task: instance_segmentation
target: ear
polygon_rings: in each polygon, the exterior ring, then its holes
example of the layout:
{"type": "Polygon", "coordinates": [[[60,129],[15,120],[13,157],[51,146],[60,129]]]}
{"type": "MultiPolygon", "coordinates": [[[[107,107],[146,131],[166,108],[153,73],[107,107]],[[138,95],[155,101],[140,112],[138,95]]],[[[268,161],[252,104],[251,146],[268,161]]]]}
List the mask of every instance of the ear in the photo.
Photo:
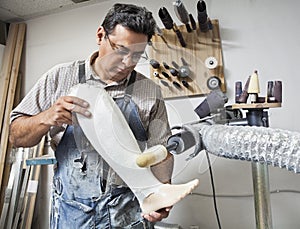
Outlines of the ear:
{"type": "Polygon", "coordinates": [[[103,39],[105,35],[105,31],[103,27],[104,26],[100,26],[97,30],[96,35],[96,41],[98,45],[100,45],[102,40],[103,40],[103,39]]]}

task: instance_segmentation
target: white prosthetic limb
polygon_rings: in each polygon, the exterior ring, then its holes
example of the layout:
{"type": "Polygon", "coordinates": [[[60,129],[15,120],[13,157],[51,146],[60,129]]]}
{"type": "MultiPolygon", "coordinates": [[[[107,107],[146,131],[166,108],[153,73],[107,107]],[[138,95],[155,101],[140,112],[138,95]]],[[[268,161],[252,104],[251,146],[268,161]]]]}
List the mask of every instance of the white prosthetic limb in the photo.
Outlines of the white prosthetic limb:
{"type": "Polygon", "coordinates": [[[140,204],[143,213],[148,213],[166,207],[173,205],[186,196],[198,185],[199,181],[196,179],[184,184],[173,185],[167,184],[162,184],[152,173],[149,166],[165,159],[167,152],[164,146],[156,146],[156,148],[151,148],[143,155],[131,130],[121,111],[113,100],[104,89],[86,84],[80,84],[72,88],[70,95],[76,96],[85,100],[90,104],[89,110],[92,114],[92,118],[87,118],[81,115],[77,115],[78,121],[84,133],[96,150],[117,173],[124,181],[136,196],[140,204]]]}

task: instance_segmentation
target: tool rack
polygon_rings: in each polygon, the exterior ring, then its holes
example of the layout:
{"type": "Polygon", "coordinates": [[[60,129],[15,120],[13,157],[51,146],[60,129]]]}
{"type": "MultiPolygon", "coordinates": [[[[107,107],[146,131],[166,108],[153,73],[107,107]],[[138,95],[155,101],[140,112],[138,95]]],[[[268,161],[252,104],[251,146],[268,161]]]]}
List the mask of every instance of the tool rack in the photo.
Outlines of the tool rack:
{"type": "Polygon", "coordinates": [[[192,96],[201,96],[209,93],[211,89],[208,86],[208,81],[213,77],[217,78],[220,83],[220,88],[224,93],[226,90],[224,72],[223,62],[221,41],[219,29],[219,21],[216,19],[211,20],[212,25],[212,29],[206,32],[201,32],[198,25],[196,29],[189,33],[184,25],[177,26],[181,32],[186,43],[186,47],[181,46],[174,31],[165,29],[161,29],[163,34],[162,35],[166,42],[163,41],[162,37],[156,34],[152,39],[152,47],[149,48],[149,58],[154,59],[160,63],[160,68],[156,69],[150,66],[150,78],[161,86],[163,95],[166,99],[170,98],[192,96]],[[172,61],[183,66],[182,59],[187,63],[191,73],[189,77],[185,78],[176,77],[170,74],[169,70],[164,68],[163,62],[167,63],[173,69],[172,61]],[[217,61],[217,66],[211,69],[206,67],[205,62],[210,57],[214,57],[217,61]],[[190,87],[186,87],[182,84],[182,80],[186,80],[190,87]],[[174,87],[173,82],[178,82],[181,88],[174,87]],[[162,73],[163,71],[169,74],[170,78],[166,78],[162,73]],[[161,83],[161,80],[167,82],[169,86],[161,83]]]}

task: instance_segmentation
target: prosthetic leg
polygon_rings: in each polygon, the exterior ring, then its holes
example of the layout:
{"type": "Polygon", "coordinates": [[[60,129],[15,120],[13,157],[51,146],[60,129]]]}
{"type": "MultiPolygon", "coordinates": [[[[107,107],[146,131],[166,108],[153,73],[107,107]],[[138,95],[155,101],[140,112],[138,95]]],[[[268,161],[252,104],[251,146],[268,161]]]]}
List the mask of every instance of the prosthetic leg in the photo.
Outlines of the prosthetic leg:
{"type": "Polygon", "coordinates": [[[71,89],[71,95],[79,97],[87,101],[90,105],[90,110],[92,114],[92,118],[87,118],[81,115],[77,115],[78,122],[86,136],[96,150],[119,175],[134,193],[139,201],[142,211],[146,214],[152,211],[171,206],[186,196],[198,185],[199,181],[196,179],[184,184],[175,185],[167,184],[163,184],[154,176],[150,170],[150,165],[157,163],[165,158],[167,154],[165,147],[161,146],[156,146],[156,148],[150,148],[150,153],[145,152],[145,157],[143,157],[137,142],[122,113],[113,100],[104,89],[86,84],[80,84],[71,89]]]}

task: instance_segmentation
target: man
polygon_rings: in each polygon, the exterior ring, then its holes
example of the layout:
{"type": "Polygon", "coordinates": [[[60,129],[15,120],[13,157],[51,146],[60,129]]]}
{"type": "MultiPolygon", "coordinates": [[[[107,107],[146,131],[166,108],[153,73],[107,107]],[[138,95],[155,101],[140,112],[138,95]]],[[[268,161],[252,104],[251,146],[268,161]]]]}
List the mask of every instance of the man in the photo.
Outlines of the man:
{"type": "MultiPolygon", "coordinates": [[[[98,51],[85,61],[76,61],[72,63],[59,65],[50,70],[42,77],[11,114],[10,141],[17,147],[30,147],[38,143],[41,138],[49,132],[55,149],[55,155],[58,162],[54,172],[51,217],[51,228],[153,228],[153,222],[159,221],[168,216],[170,208],[166,208],[141,216],[139,205],[132,192],[113,170],[106,163],[92,147],[81,147],[79,141],[88,142],[80,129],[75,128],[72,121],[72,112],[90,117],[89,104],[78,97],[68,96],[70,88],[79,83],[85,83],[102,87],[113,97],[125,116],[140,146],[142,151],[147,147],[165,143],[170,133],[166,109],[158,86],[142,75],[133,71],[140,58],[144,58],[144,49],[154,33],[156,25],[151,13],[144,8],[128,4],[115,4],[106,16],[102,24],[97,31],[96,36],[99,47],[98,51]]],[[[170,180],[173,164],[173,160],[170,155],[166,160],[152,168],[153,172],[158,179],[165,183],[170,180]]]]}

